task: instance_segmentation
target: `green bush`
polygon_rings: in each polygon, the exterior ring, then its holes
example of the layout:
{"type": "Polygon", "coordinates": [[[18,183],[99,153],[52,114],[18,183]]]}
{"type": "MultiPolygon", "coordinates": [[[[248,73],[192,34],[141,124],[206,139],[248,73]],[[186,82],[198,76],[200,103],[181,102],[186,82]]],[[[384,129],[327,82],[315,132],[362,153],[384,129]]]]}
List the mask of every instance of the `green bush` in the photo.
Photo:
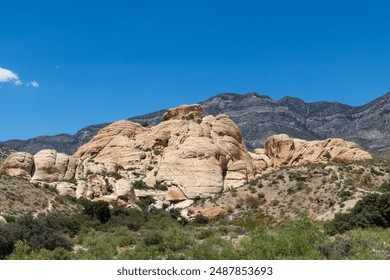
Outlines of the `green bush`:
{"type": "Polygon", "coordinates": [[[387,193],[385,192],[390,192],[390,181],[389,181],[382,183],[378,190],[380,192],[387,193]]]}
{"type": "Polygon", "coordinates": [[[326,236],[304,215],[300,220],[286,222],[271,230],[264,226],[258,228],[251,232],[249,236],[243,239],[241,243],[243,249],[241,252],[243,259],[321,259],[321,253],[316,249],[316,244],[324,241],[326,236]]]}
{"type": "Polygon", "coordinates": [[[360,228],[379,227],[386,228],[390,226],[390,193],[380,194],[370,194],[366,196],[361,200],[357,202],[355,206],[352,209],[350,213],[338,213],[332,221],[326,223],[325,228],[329,234],[342,233],[346,231],[350,230],[354,228],[360,228]]]}
{"type": "Polygon", "coordinates": [[[123,175],[118,174],[120,173],[114,172],[110,172],[112,173],[108,173],[107,175],[116,179],[117,180],[124,178],[121,176],[123,175]]]}
{"type": "Polygon", "coordinates": [[[158,245],[163,243],[163,238],[159,231],[151,231],[153,232],[149,232],[144,236],[143,243],[146,246],[158,245]]]}
{"type": "Polygon", "coordinates": [[[197,214],[193,220],[194,223],[199,224],[207,224],[209,221],[209,219],[203,215],[201,214],[197,214]]]}
{"type": "Polygon", "coordinates": [[[148,186],[144,181],[141,180],[137,180],[132,183],[134,189],[138,189],[145,190],[150,189],[152,188],[148,186]]]}
{"type": "Polygon", "coordinates": [[[57,248],[62,248],[66,250],[71,250],[71,244],[66,234],[67,231],[69,235],[77,231],[77,226],[68,220],[66,220],[61,214],[57,214],[42,215],[38,215],[35,219],[31,215],[23,216],[18,219],[13,223],[3,224],[0,225],[0,259],[3,259],[12,253],[18,240],[24,240],[30,249],[38,249],[54,250],[57,248]]]}
{"type": "Polygon", "coordinates": [[[105,223],[111,218],[111,214],[108,203],[104,201],[99,201],[95,202],[89,201],[85,201],[84,203],[84,207],[83,214],[87,215],[91,217],[96,217],[101,223],[105,223]]]}

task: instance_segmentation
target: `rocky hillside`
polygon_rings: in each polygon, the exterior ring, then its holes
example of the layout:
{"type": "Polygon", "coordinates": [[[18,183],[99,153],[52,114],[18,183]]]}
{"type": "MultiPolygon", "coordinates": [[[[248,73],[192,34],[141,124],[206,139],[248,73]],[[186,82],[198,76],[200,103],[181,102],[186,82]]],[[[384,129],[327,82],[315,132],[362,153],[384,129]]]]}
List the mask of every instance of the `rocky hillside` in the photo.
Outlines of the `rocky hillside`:
{"type": "Polygon", "coordinates": [[[126,207],[137,208],[136,201],[143,198],[153,198],[155,208],[173,207],[187,210],[197,199],[209,197],[237,189],[262,176],[286,166],[299,166],[310,163],[327,163],[331,161],[363,161],[372,159],[371,155],[354,143],[337,138],[320,141],[308,141],[291,138],[284,134],[271,136],[266,140],[264,149],[255,149],[253,153],[246,150],[240,130],[227,115],[203,116],[203,107],[197,104],[180,106],[165,112],[160,123],[155,126],[145,126],[129,121],[118,121],[101,129],[90,141],[79,148],[72,157],[51,149],[42,150],[34,155],[24,152],[16,152],[7,157],[0,169],[6,176],[16,176],[25,178],[34,184],[47,185],[57,190],[60,195],[67,195],[78,198],[82,197],[92,200],[102,200],[119,204],[126,207]]]}
{"type": "Polygon", "coordinates": [[[370,193],[384,192],[383,186],[389,186],[390,174],[390,165],[385,162],[355,162],[350,163],[340,161],[325,163],[307,163],[303,165],[285,166],[260,176],[239,188],[219,194],[214,197],[202,198],[190,207],[188,211],[195,213],[199,212],[211,216],[224,213],[232,216],[233,221],[247,216],[248,221],[254,223],[259,217],[252,215],[262,208],[262,213],[275,222],[298,218],[301,212],[307,212],[310,218],[319,221],[333,219],[336,213],[349,212],[358,200],[370,193]]]}
{"type": "Polygon", "coordinates": [[[2,161],[9,155],[13,152],[11,149],[1,144],[0,145],[0,165],[2,161]]]}
{"type": "MultiPolygon", "coordinates": [[[[241,95],[230,93],[218,95],[200,103],[205,108],[205,113],[213,115],[226,114],[235,122],[240,129],[248,149],[252,149],[256,147],[261,147],[269,136],[283,133],[295,138],[310,140],[324,139],[336,137],[355,142],[369,151],[377,151],[390,148],[390,131],[388,127],[390,120],[390,92],[383,96],[363,106],[354,107],[335,102],[321,102],[307,103],[298,98],[285,97],[277,101],[265,96],[252,93],[241,95]]],[[[89,141],[100,129],[109,124],[101,124],[87,127],[82,129],[74,135],[63,134],[54,136],[43,136],[23,141],[19,140],[12,140],[6,141],[3,143],[14,150],[35,153],[42,149],[55,149],[60,152],[72,154],[83,144],[89,141]]],[[[129,120],[143,124],[155,125],[160,122],[165,110],[145,115],[131,118],[129,120]]]]}

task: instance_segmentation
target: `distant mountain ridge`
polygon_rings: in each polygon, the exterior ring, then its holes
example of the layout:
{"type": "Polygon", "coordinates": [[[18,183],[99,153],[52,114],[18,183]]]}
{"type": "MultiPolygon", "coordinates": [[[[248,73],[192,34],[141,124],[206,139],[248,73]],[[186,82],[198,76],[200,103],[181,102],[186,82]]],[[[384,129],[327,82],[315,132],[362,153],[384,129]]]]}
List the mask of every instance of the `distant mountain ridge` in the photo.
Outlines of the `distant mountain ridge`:
{"type": "Polygon", "coordinates": [[[10,154],[13,152],[11,149],[1,144],[0,145],[0,162],[4,159],[10,154]]]}
{"type": "MultiPolygon", "coordinates": [[[[355,142],[370,151],[378,151],[390,148],[390,92],[362,106],[351,106],[336,102],[317,102],[307,103],[298,98],[290,97],[284,97],[277,101],[267,96],[251,93],[242,95],[231,93],[222,93],[198,103],[204,105],[205,115],[227,114],[238,125],[244,138],[248,149],[262,146],[266,138],[275,134],[285,133],[292,137],[308,140],[324,139],[334,137],[338,137],[355,142]]],[[[110,123],[87,126],[73,135],[65,134],[50,136],[41,136],[26,140],[9,140],[2,143],[14,150],[35,153],[42,149],[52,148],[68,154],[73,154],[78,147],[87,142],[102,128],[110,123]]],[[[152,125],[159,123],[165,110],[161,110],[148,114],[127,119],[135,122],[152,125]]]]}

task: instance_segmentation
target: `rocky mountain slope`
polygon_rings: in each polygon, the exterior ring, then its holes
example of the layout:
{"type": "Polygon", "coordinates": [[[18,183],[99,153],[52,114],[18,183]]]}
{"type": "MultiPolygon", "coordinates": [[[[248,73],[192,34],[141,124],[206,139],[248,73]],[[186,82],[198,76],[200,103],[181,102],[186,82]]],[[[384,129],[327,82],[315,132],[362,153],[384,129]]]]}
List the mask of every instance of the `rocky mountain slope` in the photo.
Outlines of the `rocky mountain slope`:
{"type": "Polygon", "coordinates": [[[7,156],[13,152],[11,149],[1,144],[0,145],[0,165],[1,163],[7,156]]]}
{"type": "MultiPolygon", "coordinates": [[[[378,151],[390,148],[390,132],[388,128],[390,123],[390,92],[383,96],[363,106],[354,107],[335,102],[321,102],[307,103],[298,98],[285,97],[277,101],[265,96],[252,93],[241,95],[229,93],[220,94],[200,103],[205,108],[205,114],[217,115],[222,113],[228,115],[237,125],[240,129],[248,149],[252,149],[263,145],[267,137],[276,134],[285,133],[292,137],[308,140],[313,140],[337,137],[358,143],[362,147],[370,151],[378,151]]],[[[35,153],[43,149],[53,149],[68,154],[72,154],[83,144],[89,141],[100,129],[109,124],[100,124],[83,128],[74,135],[63,134],[52,136],[42,136],[23,141],[19,140],[4,141],[5,145],[15,150],[35,153]]],[[[160,122],[165,110],[145,115],[131,118],[129,120],[143,124],[155,125],[160,122]]]]}

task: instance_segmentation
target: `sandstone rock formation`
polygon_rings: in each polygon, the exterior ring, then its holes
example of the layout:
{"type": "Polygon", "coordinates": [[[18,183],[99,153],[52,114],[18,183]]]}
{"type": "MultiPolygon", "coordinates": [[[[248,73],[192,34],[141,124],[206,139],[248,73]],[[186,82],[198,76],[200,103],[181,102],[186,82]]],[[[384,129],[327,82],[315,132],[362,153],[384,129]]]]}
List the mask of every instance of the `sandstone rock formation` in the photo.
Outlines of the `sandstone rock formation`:
{"type": "Polygon", "coordinates": [[[170,188],[169,188],[165,195],[165,200],[169,201],[173,201],[175,202],[187,200],[187,198],[181,189],[177,187],[172,187],[170,188]]]}
{"type": "Polygon", "coordinates": [[[372,156],[355,143],[338,138],[333,138],[321,141],[308,141],[292,138],[285,134],[278,134],[270,137],[266,140],[264,154],[269,157],[268,167],[279,167],[285,165],[298,165],[309,162],[326,162],[332,160],[355,161],[372,159],[372,156]]]}
{"type": "MultiPolygon", "coordinates": [[[[297,165],[309,162],[326,162],[330,160],[362,160],[371,159],[371,155],[360,148],[357,144],[336,138],[320,141],[307,141],[291,138],[285,134],[271,136],[266,140],[264,149],[256,149],[251,153],[246,150],[240,131],[235,123],[226,115],[202,116],[203,108],[197,105],[185,105],[169,110],[164,114],[163,121],[156,126],[148,127],[129,121],[118,121],[102,129],[87,143],[82,146],[71,156],[51,150],[41,150],[33,156],[27,153],[13,153],[6,160],[0,170],[9,175],[26,177],[35,183],[45,183],[57,188],[60,195],[70,195],[78,198],[83,197],[96,201],[103,200],[111,203],[115,202],[123,206],[136,208],[135,203],[138,198],[150,197],[156,201],[153,206],[159,208],[185,208],[193,204],[195,198],[212,196],[232,188],[240,187],[255,177],[285,165],[297,165]]],[[[219,215],[222,209],[213,209],[201,213],[207,216],[219,215]]]]}
{"type": "Polygon", "coordinates": [[[225,210],[220,207],[212,207],[210,208],[202,209],[197,212],[195,216],[199,214],[204,216],[205,217],[209,219],[211,219],[220,215],[224,212],[224,211],[225,210]]]}
{"type": "Polygon", "coordinates": [[[252,161],[243,143],[241,134],[237,126],[225,115],[201,117],[203,109],[198,105],[186,105],[168,111],[159,125],[152,127],[145,127],[129,121],[119,121],[104,128],[88,143],[79,148],[73,156],[78,157],[84,162],[91,162],[105,164],[114,164],[124,169],[121,175],[131,181],[143,179],[147,181],[165,185],[169,187],[174,186],[180,187],[186,197],[191,198],[201,195],[205,196],[223,191],[224,188],[237,187],[245,183],[254,176],[252,161]]]}
{"type": "Polygon", "coordinates": [[[26,177],[30,179],[32,174],[34,162],[33,156],[31,154],[24,152],[15,152],[8,156],[3,164],[1,168],[1,171],[8,175],[13,176],[17,176],[26,177]]]}
{"type": "Polygon", "coordinates": [[[170,109],[165,112],[162,118],[162,121],[170,120],[177,119],[175,120],[179,120],[188,119],[186,120],[201,118],[203,114],[204,110],[202,106],[198,104],[193,104],[195,105],[182,105],[176,108],[170,109]]]}
{"type": "Polygon", "coordinates": [[[266,155],[265,149],[255,149],[254,151],[249,153],[253,163],[253,165],[257,174],[260,174],[267,169],[270,162],[270,158],[266,155]]]}
{"type": "Polygon", "coordinates": [[[49,182],[56,182],[64,180],[69,180],[74,178],[76,170],[78,163],[78,159],[74,158],[62,153],[58,153],[54,150],[43,150],[34,155],[35,171],[32,178],[32,181],[49,182]]]}

